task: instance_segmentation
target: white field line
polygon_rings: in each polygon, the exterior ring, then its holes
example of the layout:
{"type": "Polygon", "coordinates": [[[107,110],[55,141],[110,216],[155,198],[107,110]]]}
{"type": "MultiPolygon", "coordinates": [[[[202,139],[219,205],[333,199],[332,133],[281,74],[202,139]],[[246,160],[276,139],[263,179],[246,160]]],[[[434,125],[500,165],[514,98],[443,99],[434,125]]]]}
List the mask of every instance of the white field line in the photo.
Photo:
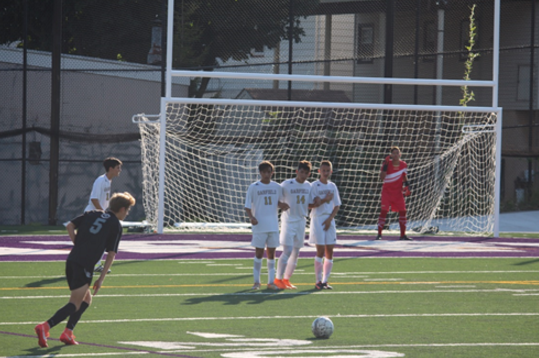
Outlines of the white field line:
{"type": "MultiPolygon", "coordinates": [[[[539,270],[510,270],[506,271],[407,271],[385,272],[340,272],[332,273],[332,277],[353,277],[356,275],[383,275],[406,274],[480,274],[487,273],[485,274],[496,273],[539,273],[539,270]]],[[[234,272],[235,273],[176,273],[142,274],[113,274],[114,277],[144,277],[167,276],[184,276],[188,277],[199,276],[244,276],[247,274],[234,272]]],[[[39,278],[43,279],[65,277],[61,275],[41,276],[0,276],[0,279],[16,279],[39,278]]],[[[312,275],[312,272],[302,272],[298,270],[294,272],[294,275],[312,275]]],[[[252,269],[252,267],[246,267],[246,269],[252,269]]]]}
{"type": "MultiPolygon", "coordinates": [[[[539,346],[539,343],[534,342],[518,343],[509,343],[495,342],[493,343],[428,343],[406,344],[361,345],[345,346],[327,346],[323,347],[324,351],[332,349],[339,351],[342,350],[371,348],[407,348],[424,347],[428,348],[432,347],[436,348],[453,347],[505,347],[516,347],[539,346]]],[[[66,357],[90,357],[134,355],[149,354],[149,352],[131,351],[133,352],[123,351],[121,352],[99,353],[61,354],[54,354],[54,357],[62,358],[66,357]]],[[[222,352],[233,351],[231,352],[253,351],[253,347],[247,348],[239,348],[205,349],[171,350],[161,351],[164,353],[174,353],[189,352],[190,354],[201,353],[222,352]]],[[[49,357],[49,355],[26,355],[22,356],[2,356],[1,358],[40,358],[49,357]]],[[[275,352],[276,348],[257,347],[256,351],[266,351],[275,352]]],[[[291,352],[291,358],[295,354],[291,352]]],[[[282,349],[277,350],[282,352],[282,349]]]]}
{"type": "MultiPolygon", "coordinates": [[[[100,320],[88,320],[80,321],[79,324],[121,323],[150,322],[166,322],[189,321],[233,321],[240,320],[281,319],[311,319],[319,317],[319,315],[306,315],[304,316],[261,316],[239,317],[191,317],[169,318],[152,318],[130,319],[100,320]]],[[[488,316],[509,317],[539,316],[539,312],[534,313],[525,312],[521,313],[444,313],[404,314],[394,314],[350,315],[332,315],[326,314],[325,316],[336,319],[347,318],[404,318],[443,317],[484,317],[488,316]]],[[[43,322],[41,321],[35,321],[33,322],[0,322],[0,326],[11,325],[35,325],[43,322]]]]}
{"type": "MultiPolygon", "coordinates": [[[[367,291],[334,291],[328,292],[324,291],[318,292],[307,291],[307,292],[284,291],[276,292],[243,292],[221,293],[181,293],[159,294],[99,294],[92,299],[109,298],[142,297],[181,297],[204,296],[261,296],[265,295],[269,296],[284,295],[296,296],[303,295],[353,295],[376,294],[413,294],[436,293],[513,293],[513,295],[539,295],[539,289],[505,289],[497,288],[495,289],[470,289],[448,290],[443,289],[433,290],[389,290],[367,291]]],[[[70,297],[69,295],[37,295],[35,296],[0,296],[0,300],[42,299],[64,299],[70,297]]]]}

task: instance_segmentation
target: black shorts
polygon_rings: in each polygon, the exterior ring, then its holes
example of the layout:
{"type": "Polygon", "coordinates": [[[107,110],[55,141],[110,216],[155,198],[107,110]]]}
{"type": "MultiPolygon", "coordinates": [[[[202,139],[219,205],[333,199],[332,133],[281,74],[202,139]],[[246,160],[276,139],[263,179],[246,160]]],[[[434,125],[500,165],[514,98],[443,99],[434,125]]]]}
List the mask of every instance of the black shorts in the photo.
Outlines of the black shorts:
{"type": "Polygon", "coordinates": [[[74,290],[79,288],[87,284],[91,285],[92,280],[93,276],[93,270],[88,270],[74,261],[66,260],[66,276],[67,280],[70,290],[74,290]]]}

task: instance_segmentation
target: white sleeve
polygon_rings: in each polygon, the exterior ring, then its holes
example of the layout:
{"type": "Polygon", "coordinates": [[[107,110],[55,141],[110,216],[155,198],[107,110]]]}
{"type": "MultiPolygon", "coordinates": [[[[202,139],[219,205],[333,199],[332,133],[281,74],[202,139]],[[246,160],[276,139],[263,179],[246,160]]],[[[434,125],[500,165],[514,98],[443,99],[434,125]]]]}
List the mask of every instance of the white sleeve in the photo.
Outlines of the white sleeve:
{"type": "Polygon", "coordinates": [[[334,185],[335,189],[335,193],[333,198],[333,202],[334,206],[341,206],[342,204],[340,196],[339,191],[336,185],[334,185]]]}
{"type": "Polygon", "coordinates": [[[251,191],[252,186],[249,186],[248,190],[246,195],[245,208],[250,209],[251,209],[252,203],[252,189],[251,191]]]}
{"type": "Polygon", "coordinates": [[[90,200],[92,199],[96,199],[100,200],[101,198],[101,192],[103,192],[102,184],[103,182],[99,176],[94,182],[91,194],[90,195],[90,200]]]}

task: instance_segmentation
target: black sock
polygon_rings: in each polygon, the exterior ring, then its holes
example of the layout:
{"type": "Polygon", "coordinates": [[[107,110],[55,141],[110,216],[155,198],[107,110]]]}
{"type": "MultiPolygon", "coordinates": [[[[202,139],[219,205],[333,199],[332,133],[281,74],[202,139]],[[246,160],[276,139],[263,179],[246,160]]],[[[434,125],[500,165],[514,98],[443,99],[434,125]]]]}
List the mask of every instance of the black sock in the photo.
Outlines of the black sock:
{"type": "Polygon", "coordinates": [[[80,319],[85,310],[89,307],[89,304],[84,301],[81,304],[80,309],[75,312],[71,314],[67,324],[66,327],[67,328],[71,330],[73,330],[75,326],[80,319]]]}
{"type": "Polygon", "coordinates": [[[54,327],[56,325],[72,314],[76,311],[76,306],[72,303],[68,303],[63,307],[56,312],[47,322],[48,322],[50,328],[54,327]]]}

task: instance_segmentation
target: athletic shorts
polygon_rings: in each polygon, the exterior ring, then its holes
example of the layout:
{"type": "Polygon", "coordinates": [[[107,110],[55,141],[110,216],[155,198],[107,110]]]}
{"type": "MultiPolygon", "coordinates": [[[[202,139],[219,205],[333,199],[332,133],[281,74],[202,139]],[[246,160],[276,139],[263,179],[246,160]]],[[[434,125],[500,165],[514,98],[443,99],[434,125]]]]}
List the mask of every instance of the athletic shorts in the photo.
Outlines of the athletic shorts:
{"type": "Polygon", "coordinates": [[[74,290],[79,288],[87,284],[91,285],[92,280],[93,276],[93,270],[88,270],[74,261],[66,260],[66,276],[68,284],[70,290],[74,290]]]}
{"type": "Polygon", "coordinates": [[[406,210],[404,196],[399,192],[395,193],[391,192],[389,193],[382,190],[381,201],[381,209],[389,211],[390,209],[395,212],[402,211],[406,210]]]}
{"type": "Polygon", "coordinates": [[[329,230],[324,230],[323,222],[330,216],[328,214],[323,216],[319,216],[311,217],[310,230],[309,239],[309,243],[319,245],[332,245],[336,244],[336,227],[335,222],[333,219],[330,226],[329,230]]]}
{"type": "Polygon", "coordinates": [[[256,248],[277,248],[279,245],[279,232],[264,232],[262,233],[253,233],[251,243],[252,246],[256,248]]]}
{"type": "Polygon", "coordinates": [[[302,248],[304,245],[305,235],[305,231],[306,221],[297,221],[299,222],[287,223],[282,223],[280,235],[280,244],[284,246],[292,246],[296,248],[302,248]]]}

